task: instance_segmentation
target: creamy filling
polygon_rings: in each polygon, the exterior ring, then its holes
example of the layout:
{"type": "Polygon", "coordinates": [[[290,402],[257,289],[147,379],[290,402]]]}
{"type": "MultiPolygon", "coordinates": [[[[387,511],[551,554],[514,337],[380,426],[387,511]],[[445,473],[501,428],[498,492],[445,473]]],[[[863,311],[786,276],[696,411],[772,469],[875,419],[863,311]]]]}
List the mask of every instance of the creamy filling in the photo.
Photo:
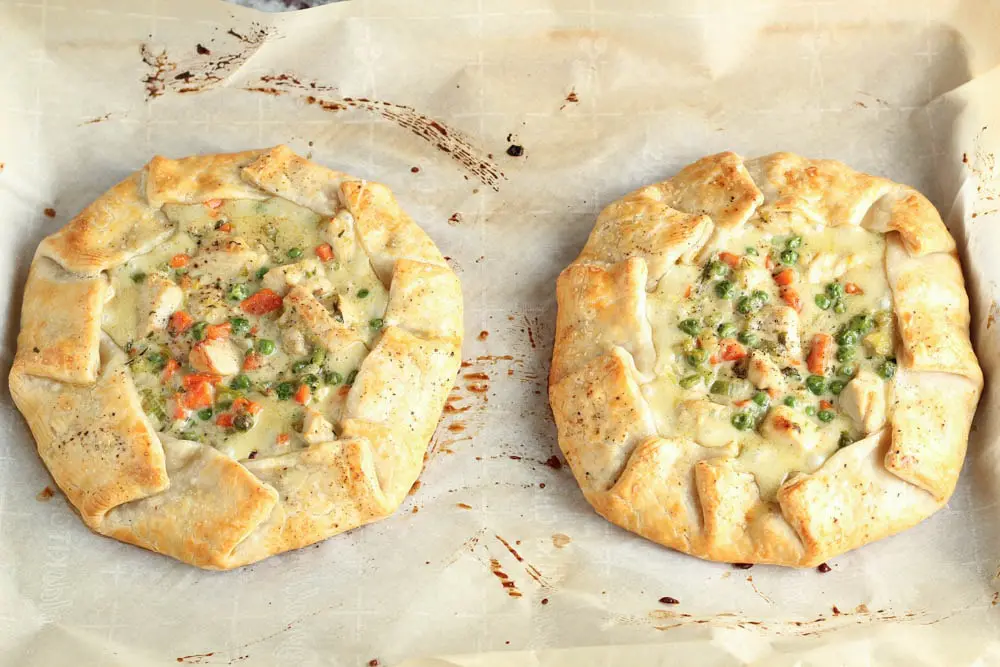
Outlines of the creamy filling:
{"type": "Polygon", "coordinates": [[[144,407],[157,430],[214,446],[237,460],[281,454],[332,437],[350,385],[382,326],[388,295],[344,220],[325,218],[279,197],[263,201],[235,200],[164,206],[164,212],[177,226],[177,232],[159,247],[111,271],[111,296],[103,315],[103,330],[131,356],[130,367],[144,407]]]}
{"type": "Polygon", "coordinates": [[[878,397],[895,372],[892,304],[884,266],[885,237],[859,228],[816,228],[797,221],[774,232],[759,218],[727,238],[701,263],[675,265],[648,296],[647,311],[653,330],[656,353],[655,380],[643,386],[643,393],[653,408],[660,432],[688,437],[705,446],[734,446],[737,467],[755,476],[763,498],[771,499],[790,474],[814,472],[834,451],[862,437],[880,418],[878,397]]]}

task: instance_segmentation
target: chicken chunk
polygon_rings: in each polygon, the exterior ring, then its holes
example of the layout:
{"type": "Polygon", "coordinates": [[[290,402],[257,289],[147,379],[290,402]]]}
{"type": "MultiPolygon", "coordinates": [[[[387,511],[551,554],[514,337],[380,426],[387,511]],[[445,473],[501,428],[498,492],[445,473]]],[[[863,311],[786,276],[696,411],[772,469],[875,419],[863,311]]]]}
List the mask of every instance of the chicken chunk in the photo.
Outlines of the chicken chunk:
{"type": "Polygon", "coordinates": [[[336,351],[353,342],[362,340],[358,333],[343,323],[338,321],[328,309],[310,292],[301,286],[296,286],[290,290],[284,300],[285,311],[278,323],[284,328],[297,330],[302,333],[305,341],[314,343],[330,351],[336,351]]]}
{"type": "Polygon", "coordinates": [[[772,389],[783,393],[786,388],[786,381],[778,365],[766,354],[760,351],[755,350],[750,353],[747,369],[747,378],[758,388],[763,390],[772,389]]]}
{"type": "Polygon", "coordinates": [[[283,297],[290,288],[300,285],[305,289],[313,293],[330,293],[333,288],[325,273],[325,269],[322,263],[317,259],[307,259],[297,263],[276,267],[269,270],[265,275],[262,281],[263,287],[270,289],[283,297]]]}
{"type": "Polygon", "coordinates": [[[226,376],[238,374],[241,367],[241,353],[229,339],[212,339],[195,344],[189,356],[189,362],[194,369],[203,372],[226,376]]]}
{"type": "Polygon", "coordinates": [[[884,425],[886,417],[886,383],[873,372],[864,369],[859,372],[857,376],[847,384],[839,396],[839,403],[844,412],[863,429],[866,434],[876,431],[884,425]]]}
{"type": "Polygon", "coordinates": [[[802,452],[811,452],[819,442],[819,434],[817,426],[805,415],[787,406],[781,405],[771,409],[765,418],[761,426],[761,434],[770,441],[779,445],[784,445],[802,452]]]}
{"type": "Polygon", "coordinates": [[[139,311],[140,321],[145,321],[139,333],[144,336],[152,332],[162,330],[167,326],[170,315],[181,307],[183,300],[183,292],[174,282],[159,274],[151,274],[144,280],[139,297],[139,311]]]}
{"type": "Polygon", "coordinates": [[[342,261],[350,262],[354,259],[358,246],[355,229],[355,223],[353,215],[345,209],[341,209],[330,221],[327,231],[327,239],[333,247],[335,256],[342,261]]]}
{"type": "Polygon", "coordinates": [[[224,236],[211,241],[194,256],[189,266],[191,276],[227,281],[236,278],[248,276],[264,265],[267,255],[263,248],[253,247],[241,238],[224,236]]]}
{"type": "Polygon", "coordinates": [[[859,258],[853,253],[843,255],[832,253],[820,252],[809,263],[806,272],[806,280],[811,283],[824,283],[833,281],[840,277],[859,262],[859,258]]]}
{"type": "Polygon", "coordinates": [[[687,435],[700,445],[707,447],[724,447],[731,446],[735,455],[739,432],[732,426],[727,408],[721,405],[705,400],[689,400],[682,403],[679,415],[679,432],[687,435]]]}
{"type": "Polygon", "coordinates": [[[303,430],[302,435],[304,440],[310,444],[315,444],[332,441],[336,437],[334,433],[333,426],[320,412],[310,408],[306,408],[303,424],[303,430]]]}

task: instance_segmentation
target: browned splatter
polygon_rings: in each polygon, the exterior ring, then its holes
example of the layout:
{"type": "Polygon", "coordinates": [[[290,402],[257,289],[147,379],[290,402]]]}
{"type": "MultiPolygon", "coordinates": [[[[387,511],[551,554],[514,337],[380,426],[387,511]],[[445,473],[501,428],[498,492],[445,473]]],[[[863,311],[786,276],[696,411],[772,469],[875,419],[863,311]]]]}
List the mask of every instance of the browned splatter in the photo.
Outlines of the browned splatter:
{"type": "Polygon", "coordinates": [[[870,613],[869,609],[866,604],[862,603],[855,608],[854,613],[859,614],[868,614],[870,613]]]}
{"type": "Polygon", "coordinates": [[[216,654],[213,651],[208,653],[200,654],[194,654],[176,658],[176,662],[188,664],[199,664],[203,663],[205,659],[210,658],[216,654]]]}
{"type": "Polygon", "coordinates": [[[49,486],[45,486],[36,496],[36,500],[43,502],[47,502],[53,498],[55,493],[53,489],[49,486]]]}
{"type": "Polygon", "coordinates": [[[410,171],[415,174],[420,172],[420,168],[417,166],[413,166],[410,171]]]}
{"type": "Polygon", "coordinates": [[[407,495],[413,495],[422,487],[422,483],[419,479],[414,482],[409,491],[407,495]]]}
{"type": "Polygon", "coordinates": [[[414,505],[411,510],[411,513],[415,514],[420,512],[420,507],[416,505],[414,505]]]}
{"type": "Polygon", "coordinates": [[[754,592],[766,602],[769,604],[773,604],[773,600],[759,590],[759,589],[754,582],[752,575],[748,575],[746,580],[751,586],[754,592]]]}
{"type": "Polygon", "coordinates": [[[452,423],[447,426],[447,430],[454,432],[460,432],[465,431],[466,427],[464,423],[452,423]]]}
{"type": "Polygon", "coordinates": [[[200,55],[211,55],[211,51],[200,43],[196,45],[196,52],[200,55]]]}
{"type": "Polygon", "coordinates": [[[560,470],[563,464],[557,456],[553,455],[544,461],[544,465],[551,468],[555,470],[560,470]]]}
{"type": "Polygon", "coordinates": [[[509,542],[499,535],[495,535],[495,537],[514,557],[518,562],[524,562],[524,558],[511,546],[509,542]]]}
{"type": "Polygon", "coordinates": [[[968,155],[967,153],[963,152],[962,157],[962,161],[964,164],[968,164],[969,160],[968,155]]]}
{"type": "Polygon", "coordinates": [[[540,602],[542,605],[546,605],[549,603],[549,599],[547,598],[542,598],[540,602]]]}
{"type": "Polygon", "coordinates": [[[455,505],[461,509],[470,510],[471,510],[472,506],[465,503],[460,502],[455,505]]]}
{"type": "MultiPolygon", "coordinates": [[[[820,615],[812,619],[784,621],[747,619],[741,614],[726,612],[703,617],[696,617],[692,614],[660,609],[651,610],[647,616],[654,623],[653,628],[660,631],[666,631],[692,624],[710,624],[715,627],[749,629],[765,632],[772,636],[788,635],[813,636],[834,630],[843,626],[845,622],[853,622],[859,624],[869,624],[875,622],[889,622],[912,621],[926,616],[928,612],[907,612],[898,614],[884,609],[872,614],[864,607],[864,612],[844,613],[834,606],[832,616],[820,615]],[[665,624],[656,624],[663,621],[670,621],[665,624]],[[830,623],[835,617],[837,622],[830,623]]],[[[922,622],[935,623],[948,617],[948,615],[922,622]]]]}
{"type": "Polygon", "coordinates": [[[840,616],[842,612],[840,610],[836,605],[832,605],[832,610],[833,616],[840,616]]]}
{"type": "Polygon", "coordinates": [[[571,89],[569,93],[565,96],[564,102],[560,108],[560,111],[565,109],[570,104],[575,104],[579,102],[579,99],[575,89],[571,89]]]}
{"type": "Polygon", "coordinates": [[[1000,602],[1000,592],[995,592],[993,595],[992,600],[991,602],[992,606],[997,606],[1000,602]]]}
{"type": "Polygon", "coordinates": [[[561,533],[557,533],[552,535],[552,542],[555,547],[560,549],[565,547],[571,543],[572,539],[567,535],[561,533]]]}
{"type": "Polygon", "coordinates": [[[733,563],[732,566],[733,567],[737,569],[751,569],[753,566],[753,564],[745,563],[733,563]]]}
{"type": "Polygon", "coordinates": [[[470,380],[484,380],[488,381],[489,377],[487,373],[483,372],[476,372],[472,373],[467,373],[463,375],[464,378],[470,380]]]}
{"type": "Polygon", "coordinates": [[[997,301],[992,301],[989,308],[987,320],[986,324],[986,328],[989,329],[995,324],[997,317],[999,311],[997,301]]]}
{"type": "Polygon", "coordinates": [[[522,597],[522,593],[517,588],[515,583],[502,569],[500,562],[494,558],[490,558],[490,564],[491,572],[500,580],[503,587],[509,596],[514,598],[518,598],[522,597]]]}
{"type": "Polygon", "coordinates": [[[466,386],[468,390],[474,393],[486,393],[488,390],[488,385],[484,383],[474,383],[466,386]]]}
{"type": "Polygon", "coordinates": [[[448,223],[452,225],[459,225],[462,221],[462,215],[458,212],[454,212],[448,219],[448,223]]]}
{"type": "Polygon", "coordinates": [[[109,120],[112,114],[109,112],[97,117],[91,118],[79,124],[82,126],[87,125],[97,124],[109,120]]]}
{"type": "Polygon", "coordinates": [[[825,562],[816,567],[817,571],[822,574],[828,573],[833,569],[825,562]]]}
{"type": "Polygon", "coordinates": [[[489,335],[488,331],[482,330],[478,335],[478,339],[481,341],[486,341],[489,336],[489,335]]]}
{"type": "Polygon", "coordinates": [[[665,596],[658,599],[661,604],[670,605],[677,605],[680,603],[678,599],[670,596],[665,596]]]}
{"type": "Polygon", "coordinates": [[[49,218],[53,218],[56,217],[57,211],[53,208],[45,208],[43,212],[45,216],[49,218]]]}

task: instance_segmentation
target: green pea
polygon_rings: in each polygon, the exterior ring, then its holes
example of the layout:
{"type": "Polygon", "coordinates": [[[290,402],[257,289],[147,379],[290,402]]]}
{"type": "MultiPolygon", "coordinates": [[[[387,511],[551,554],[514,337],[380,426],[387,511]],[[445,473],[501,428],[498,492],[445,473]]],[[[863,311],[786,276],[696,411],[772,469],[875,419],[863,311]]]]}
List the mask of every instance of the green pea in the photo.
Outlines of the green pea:
{"type": "Polygon", "coordinates": [[[209,407],[210,408],[205,408],[197,412],[198,417],[203,421],[209,420],[213,415],[213,409],[209,407]]]}
{"type": "Polygon", "coordinates": [[[887,359],[878,366],[877,373],[884,379],[888,380],[893,378],[897,369],[897,363],[891,359],[887,359]]]}
{"type": "Polygon", "coordinates": [[[758,253],[759,254],[757,249],[753,247],[746,247],[745,250],[745,254],[747,255],[754,256],[758,256],[758,253]]]}
{"type": "Polygon", "coordinates": [[[711,386],[710,391],[711,393],[720,395],[729,396],[731,391],[731,386],[730,382],[722,380],[716,380],[711,386]]]}
{"type": "Polygon", "coordinates": [[[720,278],[726,276],[729,271],[729,267],[724,263],[718,260],[711,260],[706,267],[706,273],[709,278],[720,278]]]}
{"type": "Polygon", "coordinates": [[[327,354],[325,349],[317,346],[313,351],[311,357],[311,363],[317,365],[321,365],[324,363],[327,354]]]}
{"type": "Polygon", "coordinates": [[[734,297],[736,292],[734,284],[727,280],[721,280],[716,283],[714,288],[716,296],[722,299],[730,299],[734,297]]]}
{"type": "Polygon", "coordinates": [[[753,347],[757,345],[759,340],[758,336],[752,332],[745,331],[738,334],[737,339],[740,343],[750,347],[753,347]]]}
{"type": "Polygon", "coordinates": [[[845,382],[841,380],[833,380],[828,384],[828,389],[831,393],[835,395],[839,395],[843,390],[845,386],[845,382]]]}
{"type": "Polygon", "coordinates": [[[753,424],[753,417],[747,412],[738,412],[732,416],[731,421],[732,425],[737,429],[743,431],[750,429],[753,424]]]}
{"type": "Polygon", "coordinates": [[[145,356],[146,360],[155,371],[159,371],[166,367],[167,356],[163,354],[155,352],[148,352],[145,356]]]}
{"type": "Polygon", "coordinates": [[[817,412],[817,408],[812,405],[808,405],[804,410],[805,413],[810,416],[815,416],[817,412]]]}
{"type": "Polygon", "coordinates": [[[744,296],[737,301],[736,310],[740,313],[746,315],[751,313],[755,308],[755,303],[750,297],[744,296]]]}
{"type": "Polygon", "coordinates": [[[842,299],[837,299],[834,303],[833,307],[833,311],[838,314],[842,314],[846,312],[846,306],[842,299]]]}
{"type": "Polygon", "coordinates": [[[837,361],[843,363],[853,361],[857,355],[857,348],[852,346],[842,346],[837,349],[836,357],[837,361]]]}
{"type": "Polygon", "coordinates": [[[845,364],[837,369],[837,374],[841,376],[849,378],[853,377],[856,371],[856,366],[853,364],[845,364]]]}
{"type": "Polygon", "coordinates": [[[249,296],[249,289],[245,283],[235,283],[230,288],[228,292],[228,299],[235,301],[241,301],[245,299],[249,296]]]}
{"type": "Polygon", "coordinates": [[[194,324],[191,328],[191,334],[194,339],[200,341],[204,339],[205,335],[205,331],[207,326],[207,322],[203,321],[199,321],[194,324]]]}
{"type": "Polygon", "coordinates": [[[832,303],[830,298],[824,294],[817,294],[815,297],[815,304],[822,310],[827,310],[831,307],[832,303]]]}
{"type": "Polygon", "coordinates": [[[357,297],[363,299],[369,296],[370,293],[368,289],[360,289],[357,293],[357,297]]]}
{"type": "Polygon", "coordinates": [[[296,259],[302,256],[303,250],[297,247],[293,247],[287,251],[288,257],[292,259],[296,259]]]}
{"type": "Polygon", "coordinates": [[[311,390],[315,391],[319,387],[320,379],[317,375],[313,374],[306,374],[302,379],[302,383],[308,386],[311,390]]]}
{"type": "Polygon", "coordinates": [[[131,278],[134,283],[138,284],[142,283],[146,280],[147,276],[146,272],[136,272],[131,275],[131,278]]]}
{"type": "Polygon", "coordinates": [[[384,327],[384,320],[380,318],[374,318],[369,321],[370,328],[377,331],[384,327]]]}
{"type": "Polygon", "coordinates": [[[798,262],[799,258],[799,254],[797,251],[789,249],[781,252],[779,256],[780,262],[785,265],[794,265],[798,262]]]}
{"type": "Polygon", "coordinates": [[[353,385],[355,381],[358,374],[358,370],[356,369],[350,372],[347,376],[345,380],[345,385],[353,385]]]}
{"type": "Polygon", "coordinates": [[[269,270],[269,267],[263,266],[257,270],[256,275],[256,280],[262,280],[269,270]]]}
{"type": "Polygon", "coordinates": [[[276,396],[280,400],[286,400],[290,399],[297,389],[294,383],[285,381],[278,384],[275,389],[276,396]]]}
{"type": "Polygon", "coordinates": [[[756,405],[760,407],[765,408],[769,405],[770,401],[770,397],[767,393],[762,391],[758,391],[753,395],[752,400],[756,405]]]}
{"type": "Polygon", "coordinates": [[[245,432],[250,430],[254,424],[254,420],[253,416],[247,413],[240,413],[235,416],[233,420],[233,425],[236,430],[245,432]]]}
{"type": "Polygon", "coordinates": [[[700,382],[701,376],[696,374],[692,374],[684,377],[680,379],[678,383],[682,389],[691,389],[700,382]]]}
{"type": "Polygon", "coordinates": [[[722,338],[733,338],[738,334],[738,329],[735,324],[727,322],[719,325],[717,329],[718,335],[722,338]]]}
{"type": "Polygon", "coordinates": [[[799,403],[797,399],[793,396],[789,395],[784,398],[783,403],[787,406],[792,408],[796,408],[799,403]]]}
{"type": "Polygon", "coordinates": [[[769,301],[769,295],[765,292],[761,290],[754,290],[751,295],[751,299],[758,302],[762,305],[769,301]]]}
{"type": "Polygon", "coordinates": [[[692,318],[682,320],[678,325],[680,330],[691,336],[697,336],[701,330],[701,326],[698,321],[692,318]]]}
{"type": "Polygon", "coordinates": [[[230,382],[230,388],[240,391],[245,391],[250,389],[251,383],[250,379],[246,375],[240,374],[234,377],[230,382]]]}
{"type": "Polygon", "coordinates": [[[823,376],[815,375],[811,375],[806,378],[805,384],[808,390],[815,395],[820,395],[824,392],[825,386],[825,380],[823,376]]]}
{"type": "Polygon", "coordinates": [[[330,385],[340,385],[343,381],[343,376],[339,373],[335,371],[329,370],[323,371],[323,380],[325,384],[330,385]]]}
{"type": "Polygon", "coordinates": [[[822,422],[827,423],[831,422],[835,418],[835,413],[829,410],[820,410],[817,414],[818,419],[822,422]]]}
{"type": "Polygon", "coordinates": [[[296,362],[292,365],[291,369],[294,374],[298,374],[303,372],[306,368],[310,366],[310,361],[301,360],[296,362]]]}
{"type": "Polygon", "coordinates": [[[853,440],[847,432],[842,432],[838,441],[838,448],[843,448],[853,443],[853,440]]]}
{"type": "Polygon", "coordinates": [[[786,248],[793,250],[797,250],[802,246],[803,240],[801,236],[793,236],[786,241],[786,248]]]}
{"type": "Polygon", "coordinates": [[[251,327],[249,320],[242,317],[233,317],[228,320],[231,326],[231,331],[233,335],[244,335],[248,333],[251,327]]]}
{"type": "Polygon", "coordinates": [[[870,315],[866,314],[862,314],[853,316],[848,324],[848,328],[858,332],[863,335],[869,333],[875,326],[874,318],[870,315]]]}
{"type": "Polygon", "coordinates": [[[834,300],[842,298],[844,295],[844,290],[843,285],[837,282],[833,282],[828,284],[825,289],[826,293],[830,298],[834,300]]]}
{"type": "Polygon", "coordinates": [[[256,343],[256,348],[258,352],[266,356],[273,354],[276,348],[274,341],[269,339],[259,339],[256,343]]]}
{"type": "Polygon", "coordinates": [[[701,349],[694,349],[686,355],[686,360],[688,364],[694,367],[697,367],[705,363],[707,357],[707,353],[701,349]]]}
{"type": "Polygon", "coordinates": [[[836,341],[839,346],[848,347],[857,345],[859,338],[859,334],[857,331],[850,329],[845,329],[836,335],[836,341]]]}

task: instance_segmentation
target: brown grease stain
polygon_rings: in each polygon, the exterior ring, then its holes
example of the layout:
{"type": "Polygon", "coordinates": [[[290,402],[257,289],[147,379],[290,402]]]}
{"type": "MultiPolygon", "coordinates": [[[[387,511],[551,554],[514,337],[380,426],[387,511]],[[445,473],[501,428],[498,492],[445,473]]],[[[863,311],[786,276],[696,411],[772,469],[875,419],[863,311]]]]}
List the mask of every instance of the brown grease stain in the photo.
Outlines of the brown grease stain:
{"type": "Polygon", "coordinates": [[[447,430],[454,432],[460,432],[465,431],[466,427],[463,423],[454,423],[448,425],[447,430]]]}
{"type": "Polygon", "coordinates": [[[567,535],[560,533],[556,533],[552,535],[552,542],[555,547],[560,549],[565,547],[571,543],[572,539],[567,535]]]}
{"type": "Polygon", "coordinates": [[[478,335],[478,339],[481,341],[486,341],[489,336],[489,335],[488,331],[482,330],[478,335]]]}
{"type": "Polygon", "coordinates": [[[494,558],[490,558],[490,567],[491,571],[501,582],[502,586],[510,597],[514,598],[518,598],[522,597],[522,593],[517,588],[515,583],[502,569],[500,562],[494,558]]]}
{"type": "Polygon", "coordinates": [[[49,218],[55,218],[57,214],[56,210],[53,208],[45,208],[43,212],[44,215],[49,218]]]}
{"type": "Polygon", "coordinates": [[[109,120],[112,114],[110,112],[97,117],[92,118],[85,121],[80,124],[81,126],[88,125],[97,124],[109,120]]]}
{"type": "Polygon", "coordinates": [[[462,217],[460,213],[454,212],[448,219],[448,223],[454,225],[459,225],[462,221],[462,217]]]}
{"type": "Polygon", "coordinates": [[[467,510],[471,510],[472,508],[473,507],[465,503],[457,503],[456,506],[461,509],[467,510]]]}
{"type": "Polygon", "coordinates": [[[176,658],[176,662],[190,664],[201,664],[207,658],[214,656],[215,652],[208,652],[210,653],[198,654],[194,654],[176,658]]]}
{"type": "Polygon", "coordinates": [[[413,495],[422,487],[422,483],[419,479],[414,482],[409,491],[407,495],[413,495]]]}
{"type": "Polygon", "coordinates": [[[570,104],[574,104],[579,102],[579,99],[575,89],[571,89],[565,98],[563,103],[560,107],[560,111],[565,109],[570,104]]]}
{"type": "Polygon", "coordinates": [[[36,496],[36,500],[43,502],[47,502],[53,498],[55,493],[53,489],[49,486],[45,486],[36,496]]]}

